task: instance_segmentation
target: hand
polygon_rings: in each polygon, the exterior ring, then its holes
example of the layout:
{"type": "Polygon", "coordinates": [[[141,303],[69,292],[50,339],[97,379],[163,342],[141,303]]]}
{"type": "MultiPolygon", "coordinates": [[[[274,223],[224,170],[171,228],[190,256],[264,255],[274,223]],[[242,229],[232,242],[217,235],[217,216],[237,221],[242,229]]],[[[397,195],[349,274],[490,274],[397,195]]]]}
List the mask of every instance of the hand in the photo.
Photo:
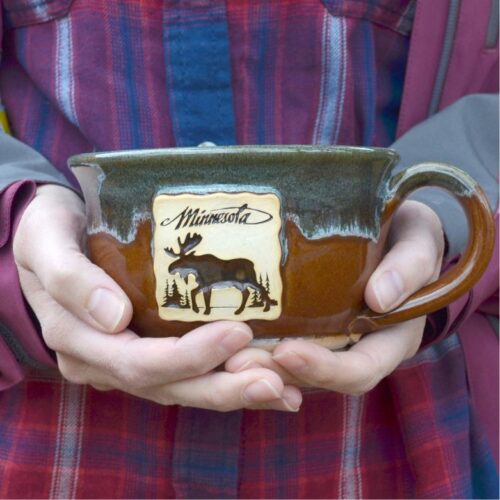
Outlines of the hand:
{"type": "Polygon", "coordinates": [[[215,369],[247,344],[252,339],[252,332],[245,324],[234,322],[214,322],[201,327],[180,338],[141,338],[126,328],[132,316],[132,305],[123,291],[104,271],[90,262],[82,253],[86,222],[83,204],[76,194],[63,187],[48,185],[40,187],[23,215],[14,239],[14,253],[24,294],[40,323],[43,337],[48,347],[55,351],[59,368],[63,376],[71,382],[91,385],[101,390],[116,389],[166,405],[177,404],[224,411],[246,408],[265,408],[296,411],[301,404],[301,393],[296,387],[285,386],[277,373],[262,367],[234,374],[215,369]]]}
{"type": "MultiPolygon", "coordinates": [[[[353,395],[363,394],[373,388],[383,378],[391,373],[402,361],[411,357],[416,353],[421,343],[425,321],[422,317],[365,336],[347,351],[333,352],[307,341],[287,340],[280,343],[271,354],[261,350],[253,349],[242,350],[226,362],[226,369],[235,373],[260,366],[275,370],[288,383],[305,386],[310,386],[353,395]]],[[[395,308],[413,293],[439,276],[444,248],[444,240],[439,218],[430,208],[417,202],[408,201],[402,204],[394,217],[389,238],[390,249],[371,277],[365,290],[365,300],[369,307],[378,312],[385,312],[395,308]]]]}

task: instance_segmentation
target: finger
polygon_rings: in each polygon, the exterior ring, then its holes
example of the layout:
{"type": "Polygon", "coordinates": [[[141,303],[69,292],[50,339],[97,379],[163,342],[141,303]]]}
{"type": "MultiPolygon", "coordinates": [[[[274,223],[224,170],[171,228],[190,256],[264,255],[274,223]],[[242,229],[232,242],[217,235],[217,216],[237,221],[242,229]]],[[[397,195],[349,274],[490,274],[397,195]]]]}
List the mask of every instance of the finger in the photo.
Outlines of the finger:
{"type": "Polygon", "coordinates": [[[417,202],[406,202],[395,215],[390,236],[392,246],[368,281],[365,291],[365,299],[369,307],[378,312],[384,312],[392,309],[400,304],[413,293],[427,284],[438,276],[441,265],[444,248],[444,240],[440,222],[436,214],[429,207],[417,202]]]}
{"type": "Polygon", "coordinates": [[[281,395],[281,399],[249,406],[246,408],[254,410],[272,410],[294,412],[298,412],[303,401],[302,392],[297,387],[286,384],[281,395]]]}
{"type": "MultiPolygon", "coordinates": [[[[194,331],[179,339],[172,338],[158,339],[141,339],[133,336],[132,332],[121,333],[114,336],[108,336],[93,330],[87,325],[75,318],[71,321],[66,311],[57,311],[61,318],[59,322],[63,327],[61,332],[48,332],[44,328],[44,336],[48,336],[50,346],[58,351],[58,363],[62,375],[71,382],[79,384],[90,384],[99,389],[113,387],[143,397],[158,400],[157,396],[150,395],[151,391],[150,387],[160,384],[167,385],[173,381],[208,372],[223,362],[230,354],[249,342],[252,334],[246,325],[234,322],[211,323],[194,331]],[[230,331],[220,331],[223,326],[230,331]]],[[[278,383],[274,393],[269,396],[269,383],[263,380],[245,392],[245,405],[261,403],[270,408],[289,411],[291,407],[287,400],[277,401],[277,392],[283,390],[283,385],[278,376],[278,383]]],[[[32,302],[36,312],[42,306],[40,301],[52,301],[42,289],[32,302]]],[[[190,400],[189,393],[178,400],[194,406],[200,406],[198,395],[190,400]]],[[[184,386],[179,386],[178,390],[174,387],[171,398],[176,398],[184,386]]],[[[300,398],[294,391],[290,397],[294,406],[300,398]]],[[[222,410],[235,405],[235,397],[231,402],[222,404],[222,410]]],[[[276,379],[277,375],[266,371],[271,379],[276,379]]],[[[205,402],[203,407],[210,407],[209,403],[205,402]]]]}
{"type": "Polygon", "coordinates": [[[94,367],[72,356],[58,352],[56,352],[57,365],[62,376],[67,380],[72,383],[80,385],[88,384],[100,392],[105,392],[118,389],[116,382],[110,375],[106,376],[100,371],[94,367]]]}
{"type": "Polygon", "coordinates": [[[280,399],[273,400],[254,404],[250,404],[244,408],[250,410],[270,410],[292,412],[299,412],[303,399],[302,392],[297,387],[289,385],[285,385],[280,399]]]}
{"type": "Polygon", "coordinates": [[[85,226],[85,218],[80,201],[76,195],[63,188],[58,191],[53,189],[49,193],[35,198],[24,215],[16,234],[15,249],[17,262],[22,267],[33,272],[40,280],[44,288],[56,301],[73,314],[89,324],[106,332],[115,332],[123,330],[131,320],[132,306],[127,296],[110,276],[89,261],[82,253],[80,248],[85,226]]]}
{"type": "Polygon", "coordinates": [[[245,348],[238,352],[226,361],[225,366],[226,370],[233,373],[254,368],[266,368],[272,370],[278,374],[283,381],[287,384],[298,386],[304,385],[303,382],[295,377],[282,366],[280,364],[273,360],[271,352],[257,348],[245,348]]]}
{"type": "Polygon", "coordinates": [[[243,408],[264,408],[288,411],[298,411],[302,398],[300,391],[295,388],[289,388],[285,391],[285,386],[278,375],[270,370],[260,369],[253,369],[233,374],[226,372],[215,372],[188,380],[180,381],[153,389],[150,394],[150,398],[161,404],[178,404],[220,411],[231,411],[243,408]]]}
{"type": "MultiPolygon", "coordinates": [[[[139,388],[145,386],[158,385],[189,377],[193,377],[211,371],[248,344],[252,337],[252,332],[246,324],[238,322],[213,322],[202,326],[179,338],[174,337],[158,338],[141,338],[129,330],[112,336],[106,335],[83,322],[67,311],[46,292],[33,274],[25,271],[21,275],[28,291],[26,297],[40,321],[44,338],[48,346],[55,351],[72,357],[85,364],[100,368],[110,373],[123,384],[139,388]]],[[[85,380],[79,383],[89,382],[85,380]]]]}
{"type": "Polygon", "coordinates": [[[416,352],[421,341],[425,318],[419,318],[371,334],[364,337],[348,351],[332,352],[311,342],[291,340],[283,342],[274,350],[273,359],[297,378],[303,380],[312,386],[341,393],[357,395],[362,394],[370,390],[378,384],[380,380],[389,374],[404,360],[412,356],[416,352]]]}
{"type": "Polygon", "coordinates": [[[74,357],[57,353],[58,365],[62,375],[70,382],[78,384],[88,384],[100,391],[106,391],[118,389],[128,393],[166,405],[179,404],[224,411],[246,407],[250,409],[270,409],[297,412],[302,402],[302,394],[298,388],[290,386],[284,386],[280,378],[273,372],[263,369],[252,370],[243,376],[227,377],[215,376],[211,373],[194,378],[159,386],[147,387],[138,387],[133,384],[129,384],[109,371],[84,363],[74,357]]]}

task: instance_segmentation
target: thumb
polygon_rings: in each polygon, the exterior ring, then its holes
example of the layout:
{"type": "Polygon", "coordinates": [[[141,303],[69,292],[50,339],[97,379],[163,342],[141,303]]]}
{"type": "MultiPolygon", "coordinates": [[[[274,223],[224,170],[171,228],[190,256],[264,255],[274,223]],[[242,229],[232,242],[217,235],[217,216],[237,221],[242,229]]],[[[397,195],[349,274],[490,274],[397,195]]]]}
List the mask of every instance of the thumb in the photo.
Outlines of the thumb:
{"type": "Polygon", "coordinates": [[[438,277],[441,265],[444,248],[444,239],[440,221],[438,217],[431,209],[420,203],[412,201],[408,201],[403,204],[395,215],[391,230],[392,247],[370,278],[365,291],[365,300],[370,308],[378,312],[385,312],[391,310],[399,305],[412,294],[438,277]]]}
{"type": "Polygon", "coordinates": [[[116,282],[101,269],[90,262],[81,250],[80,243],[83,237],[86,221],[83,204],[76,194],[65,188],[58,186],[44,186],[38,189],[37,195],[27,208],[17,229],[14,241],[14,255],[19,266],[35,274],[46,291],[67,310],[90,325],[110,333],[123,330],[129,324],[132,314],[132,306],[130,300],[116,282]]]}

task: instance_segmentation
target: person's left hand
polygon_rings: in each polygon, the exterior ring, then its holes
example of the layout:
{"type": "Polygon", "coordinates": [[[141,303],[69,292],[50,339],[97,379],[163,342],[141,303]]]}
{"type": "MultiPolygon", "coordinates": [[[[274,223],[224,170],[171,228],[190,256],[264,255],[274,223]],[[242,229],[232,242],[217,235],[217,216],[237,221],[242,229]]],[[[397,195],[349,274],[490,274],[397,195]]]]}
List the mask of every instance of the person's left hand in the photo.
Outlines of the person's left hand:
{"type": "MultiPolygon", "coordinates": [[[[300,340],[286,340],[281,342],[272,353],[253,348],[243,349],[225,362],[227,371],[238,372],[249,368],[262,367],[274,369],[288,383],[319,388],[347,394],[360,395],[372,389],[380,380],[394,371],[401,362],[413,356],[420,346],[425,324],[425,316],[366,335],[347,351],[332,352],[311,342],[300,340]]],[[[390,249],[371,277],[365,290],[365,301],[372,310],[379,312],[385,312],[395,308],[413,293],[437,278],[440,272],[444,248],[444,238],[439,218],[431,209],[421,203],[409,201],[401,205],[394,217],[389,238],[390,249]]]]}

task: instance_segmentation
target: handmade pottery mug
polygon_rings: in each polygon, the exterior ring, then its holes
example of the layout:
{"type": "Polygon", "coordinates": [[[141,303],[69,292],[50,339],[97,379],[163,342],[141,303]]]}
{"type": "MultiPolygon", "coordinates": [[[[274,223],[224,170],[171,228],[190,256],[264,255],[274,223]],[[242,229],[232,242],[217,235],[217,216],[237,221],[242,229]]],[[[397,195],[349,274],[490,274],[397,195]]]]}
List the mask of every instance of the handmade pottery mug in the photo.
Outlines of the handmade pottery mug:
{"type": "Polygon", "coordinates": [[[238,146],[165,149],[84,154],[70,158],[69,163],[82,186],[88,214],[88,251],[91,259],[111,276],[129,296],[134,308],[131,329],[144,336],[179,336],[206,322],[225,319],[247,321],[255,335],[254,345],[272,346],[282,337],[307,337],[330,348],[340,348],[356,340],[361,334],[436,311],[466,292],[480,278],[492,254],[494,235],[493,217],[485,196],[473,179],[453,166],[435,163],[420,164],[391,177],[391,170],[398,160],[398,154],[390,149],[318,146],[238,146]],[[381,315],[368,309],[363,299],[366,283],[382,258],[392,214],[408,193],[425,186],[438,186],[451,192],[461,202],[469,221],[469,243],[459,263],[435,282],[421,289],[395,310],[381,315]]]}

